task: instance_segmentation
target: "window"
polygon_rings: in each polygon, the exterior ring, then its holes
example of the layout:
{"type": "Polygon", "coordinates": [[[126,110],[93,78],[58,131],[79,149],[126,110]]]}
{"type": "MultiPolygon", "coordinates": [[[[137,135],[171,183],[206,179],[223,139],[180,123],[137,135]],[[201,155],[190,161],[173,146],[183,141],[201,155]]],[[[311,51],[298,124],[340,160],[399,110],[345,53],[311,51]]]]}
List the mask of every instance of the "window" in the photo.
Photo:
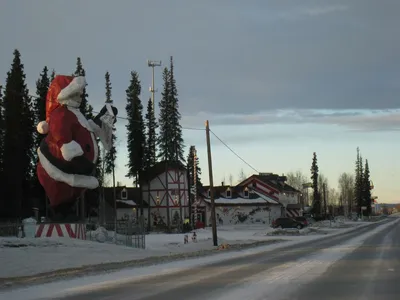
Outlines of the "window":
{"type": "Polygon", "coordinates": [[[231,197],[231,192],[232,191],[228,190],[226,192],[226,197],[229,198],[231,197]]]}
{"type": "Polygon", "coordinates": [[[211,196],[211,193],[209,189],[208,191],[208,198],[212,197],[211,196]]]}
{"type": "Polygon", "coordinates": [[[244,197],[247,198],[249,197],[249,192],[246,188],[246,190],[244,190],[244,197]]]}
{"type": "Polygon", "coordinates": [[[253,182],[252,185],[253,188],[256,188],[257,186],[256,182],[253,182]]]}
{"type": "Polygon", "coordinates": [[[121,191],[121,198],[122,200],[126,200],[127,198],[127,192],[125,188],[121,191]]]}

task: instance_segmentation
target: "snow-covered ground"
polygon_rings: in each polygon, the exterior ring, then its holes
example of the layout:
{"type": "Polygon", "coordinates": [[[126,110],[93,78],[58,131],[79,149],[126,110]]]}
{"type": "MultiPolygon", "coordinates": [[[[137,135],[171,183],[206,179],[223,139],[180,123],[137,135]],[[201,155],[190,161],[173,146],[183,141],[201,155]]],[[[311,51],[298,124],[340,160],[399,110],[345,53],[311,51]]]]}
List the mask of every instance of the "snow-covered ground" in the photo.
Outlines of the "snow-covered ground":
{"type": "MultiPolygon", "coordinates": [[[[184,245],[184,234],[150,234],[146,236],[146,249],[139,249],[113,244],[64,238],[38,238],[34,239],[0,238],[0,279],[23,276],[31,276],[46,272],[91,265],[138,260],[159,256],[178,254],[184,255],[190,252],[212,251],[215,247],[213,246],[211,229],[197,230],[197,244],[191,240],[192,234],[189,234],[189,243],[184,245]]],[[[340,233],[352,229],[356,226],[363,226],[370,223],[356,222],[345,228],[337,227],[326,227],[308,232],[306,228],[301,235],[289,231],[283,234],[276,236],[270,234],[277,231],[270,228],[265,225],[239,225],[218,227],[218,244],[246,244],[263,241],[285,240],[279,246],[287,245],[287,241],[298,242],[320,238],[328,233],[333,234],[340,233]]]]}
{"type": "MultiPolygon", "coordinates": [[[[158,265],[142,268],[128,269],[102,275],[88,276],[82,278],[59,281],[43,285],[24,288],[11,291],[0,292],[0,299],[28,300],[39,299],[46,297],[53,299],[61,298],[63,296],[75,293],[97,289],[101,287],[114,285],[141,279],[146,277],[171,273],[221,261],[221,260],[245,256],[268,250],[278,250],[283,244],[274,244],[276,245],[264,246],[250,249],[238,252],[222,252],[216,255],[158,265]]],[[[332,264],[354,249],[367,238],[385,229],[394,223],[389,223],[381,226],[367,233],[350,240],[336,247],[311,255],[296,262],[291,264],[286,264],[274,269],[264,274],[260,274],[252,278],[244,278],[243,285],[233,290],[225,291],[221,298],[214,297],[219,300],[230,299],[261,299],[258,297],[268,294],[274,299],[278,299],[291,291],[288,287],[288,281],[301,279],[301,283],[305,283],[320,275],[332,264]]],[[[312,240],[318,238],[318,236],[303,236],[302,239],[289,241],[285,242],[285,246],[292,245],[305,240],[312,240]]],[[[336,232],[339,234],[350,229],[345,229],[336,232]]],[[[292,287],[298,286],[296,285],[289,285],[292,287]]]]}

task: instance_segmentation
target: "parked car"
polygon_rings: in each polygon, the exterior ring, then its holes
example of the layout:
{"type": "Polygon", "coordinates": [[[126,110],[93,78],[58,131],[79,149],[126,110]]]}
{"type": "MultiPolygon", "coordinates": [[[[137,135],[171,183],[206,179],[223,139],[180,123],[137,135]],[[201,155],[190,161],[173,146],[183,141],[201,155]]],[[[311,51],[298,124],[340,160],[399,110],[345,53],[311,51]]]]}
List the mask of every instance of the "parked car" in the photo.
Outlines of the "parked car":
{"type": "Polygon", "coordinates": [[[309,221],[306,217],[300,216],[296,217],[294,219],[299,222],[303,224],[304,228],[305,227],[309,225],[309,221]]]}
{"type": "Polygon", "coordinates": [[[273,221],[271,226],[274,228],[294,228],[301,229],[304,227],[303,223],[300,222],[295,220],[295,219],[284,217],[280,218],[277,218],[277,219],[273,221]]]}

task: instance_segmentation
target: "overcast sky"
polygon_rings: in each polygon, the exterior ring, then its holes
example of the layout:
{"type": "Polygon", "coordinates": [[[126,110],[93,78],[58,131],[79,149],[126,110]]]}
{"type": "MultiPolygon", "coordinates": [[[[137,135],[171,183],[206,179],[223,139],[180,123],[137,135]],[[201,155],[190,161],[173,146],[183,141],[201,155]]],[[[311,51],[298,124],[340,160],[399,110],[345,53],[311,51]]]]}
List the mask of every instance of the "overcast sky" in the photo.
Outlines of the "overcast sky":
{"type": "MultiPolygon", "coordinates": [[[[125,91],[129,83],[129,75],[132,70],[139,72],[143,91],[142,100],[146,102],[150,95],[148,89],[151,82],[151,70],[146,63],[146,59],[161,60],[167,64],[170,54],[174,57],[183,127],[204,128],[204,120],[209,119],[214,132],[258,171],[284,173],[300,169],[309,175],[312,153],[317,151],[321,171],[329,178],[330,185],[336,187],[340,172],[353,172],[357,145],[369,161],[376,194],[382,202],[399,201],[399,142],[400,42],[398,31],[400,27],[400,1],[396,0],[252,0],[205,0],[201,1],[183,0],[89,0],[49,1],[0,0],[0,85],[4,80],[12,60],[12,52],[17,47],[21,52],[29,87],[34,95],[35,81],[45,65],[59,74],[69,74],[74,71],[77,56],[81,57],[86,70],[90,103],[98,110],[104,101],[104,73],[110,71],[113,88],[113,98],[121,116],[125,115],[125,91]]],[[[236,178],[241,168],[248,174],[255,173],[217,140],[213,138],[214,181],[218,183],[231,174],[236,178]]],[[[204,131],[184,130],[185,145],[195,144],[198,148],[204,183],[208,183],[207,174],[204,131]]],[[[118,181],[129,183],[125,175],[126,150],[125,123],[121,119],[118,124],[118,181]]],[[[156,86],[161,91],[161,67],[156,72],[156,86]]]]}

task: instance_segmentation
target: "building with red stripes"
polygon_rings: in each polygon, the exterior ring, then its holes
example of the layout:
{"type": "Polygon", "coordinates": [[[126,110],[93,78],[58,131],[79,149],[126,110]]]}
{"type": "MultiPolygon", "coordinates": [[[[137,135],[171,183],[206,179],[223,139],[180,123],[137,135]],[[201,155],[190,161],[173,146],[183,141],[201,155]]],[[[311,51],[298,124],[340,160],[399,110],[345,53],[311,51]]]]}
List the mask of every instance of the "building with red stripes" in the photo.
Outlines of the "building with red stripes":
{"type": "MultiPolygon", "coordinates": [[[[257,221],[268,222],[279,217],[284,216],[293,217],[302,215],[300,202],[301,192],[286,184],[287,177],[271,173],[261,173],[252,175],[235,186],[225,185],[223,182],[220,186],[214,187],[216,210],[223,223],[238,223],[238,219],[246,220],[251,219],[255,222],[257,221]]],[[[204,202],[208,204],[207,211],[210,211],[210,190],[208,186],[205,186],[202,195],[204,202]]]]}

